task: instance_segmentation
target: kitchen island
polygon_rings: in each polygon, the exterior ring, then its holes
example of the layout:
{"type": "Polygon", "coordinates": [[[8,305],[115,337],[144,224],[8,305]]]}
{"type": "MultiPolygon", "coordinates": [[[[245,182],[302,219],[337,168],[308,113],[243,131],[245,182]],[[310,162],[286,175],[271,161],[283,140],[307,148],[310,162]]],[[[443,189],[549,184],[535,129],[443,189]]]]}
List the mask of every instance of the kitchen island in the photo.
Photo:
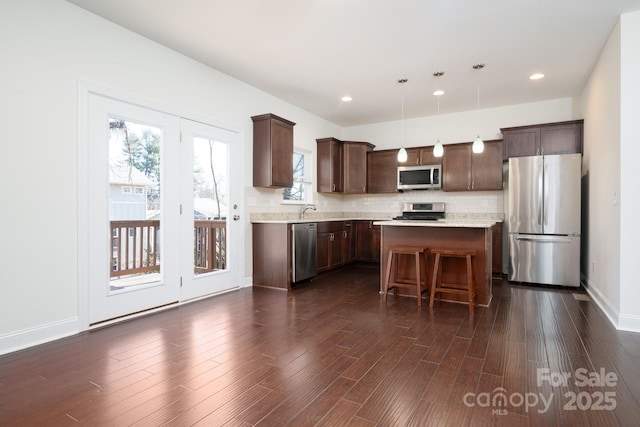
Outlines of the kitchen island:
{"type": "MultiPolygon", "coordinates": [[[[476,288],[476,304],[482,306],[489,306],[492,296],[491,272],[492,260],[492,227],[496,222],[492,220],[450,220],[428,221],[405,220],[375,221],[374,225],[381,225],[381,239],[380,290],[382,288],[385,277],[389,246],[420,246],[428,249],[433,248],[455,250],[465,249],[474,250],[478,253],[474,258],[473,263],[476,288]]],[[[454,283],[464,283],[466,279],[466,270],[461,259],[446,259],[443,275],[443,282],[454,283]]],[[[402,281],[412,281],[415,276],[414,259],[407,257],[398,261],[398,279],[402,281]]],[[[430,255],[427,259],[427,267],[426,278],[430,285],[433,272],[434,256],[430,255]]],[[[453,301],[463,301],[465,297],[459,297],[455,295],[447,295],[445,299],[453,301]]],[[[399,290],[400,295],[404,292],[399,290]]]]}

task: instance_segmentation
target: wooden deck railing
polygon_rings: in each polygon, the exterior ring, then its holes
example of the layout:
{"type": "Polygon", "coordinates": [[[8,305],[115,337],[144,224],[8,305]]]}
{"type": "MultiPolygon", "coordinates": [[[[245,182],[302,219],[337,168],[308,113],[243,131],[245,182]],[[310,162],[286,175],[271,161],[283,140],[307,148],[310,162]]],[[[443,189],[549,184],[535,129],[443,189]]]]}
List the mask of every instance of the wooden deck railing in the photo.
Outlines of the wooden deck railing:
{"type": "Polygon", "coordinates": [[[111,277],[119,277],[125,275],[129,275],[154,272],[158,272],[160,268],[159,237],[160,220],[120,220],[111,222],[111,267],[111,277]]]}
{"type": "Polygon", "coordinates": [[[217,270],[222,270],[226,268],[227,245],[226,232],[226,220],[195,220],[194,229],[194,266],[196,274],[209,272],[217,270]]]}
{"type": "MultiPolygon", "coordinates": [[[[111,221],[111,278],[138,274],[160,272],[160,220],[121,220],[119,221],[111,221]]],[[[194,225],[194,269],[197,274],[225,269],[226,264],[226,250],[227,246],[226,235],[226,220],[195,220],[194,225]]]]}

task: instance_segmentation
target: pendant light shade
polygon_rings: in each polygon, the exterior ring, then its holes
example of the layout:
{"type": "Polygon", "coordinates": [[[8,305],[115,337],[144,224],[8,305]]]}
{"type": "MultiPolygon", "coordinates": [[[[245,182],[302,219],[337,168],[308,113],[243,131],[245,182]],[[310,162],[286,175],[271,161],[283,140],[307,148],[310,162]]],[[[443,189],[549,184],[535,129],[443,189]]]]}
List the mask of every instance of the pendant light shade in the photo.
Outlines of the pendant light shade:
{"type": "Polygon", "coordinates": [[[472,147],[472,152],[478,154],[483,152],[484,150],[484,143],[482,139],[481,139],[479,135],[477,135],[477,136],[473,142],[472,147]]]}
{"type": "MultiPolygon", "coordinates": [[[[403,90],[401,101],[401,147],[397,154],[397,158],[398,162],[403,163],[407,161],[408,155],[407,151],[404,147],[404,92],[403,90]]],[[[402,78],[397,81],[403,88],[408,79],[404,78],[402,78]]]]}
{"type": "Polygon", "coordinates": [[[434,145],[433,152],[434,157],[442,157],[444,153],[444,149],[443,144],[439,141],[441,140],[437,140],[437,143],[434,145]]]}
{"type": "Polygon", "coordinates": [[[402,163],[407,161],[408,157],[408,155],[407,150],[403,147],[401,147],[397,155],[397,160],[402,163]]]}
{"type": "MultiPolygon", "coordinates": [[[[472,152],[476,154],[482,153],[484,150],[484,143],[482,139],[478,133],[472,145],[472,152]]],[[[472,67],[477,73],[477,109],[479,112],[480,106],[480,93],[479,76],[480,70],[484,68],[484,64],[479,63],[472,66],[472,67]]],[[[479,121],[479,115],[478,118],[479,121]]]]}

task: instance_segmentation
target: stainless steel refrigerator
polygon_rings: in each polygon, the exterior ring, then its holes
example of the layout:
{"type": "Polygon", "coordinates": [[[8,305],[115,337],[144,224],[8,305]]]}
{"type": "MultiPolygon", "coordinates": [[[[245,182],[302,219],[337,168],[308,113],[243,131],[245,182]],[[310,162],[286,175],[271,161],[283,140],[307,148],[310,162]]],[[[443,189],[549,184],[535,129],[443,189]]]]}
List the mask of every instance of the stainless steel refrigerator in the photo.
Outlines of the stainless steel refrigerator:
{"type": "Polygon", "coordinates": [[[556,155],[509,158],[509,210],[508,214],[509,230],[509,280],[521,282],[578,287],[580,283],[581,180],[581,154],[576,154],[556,155]]]}

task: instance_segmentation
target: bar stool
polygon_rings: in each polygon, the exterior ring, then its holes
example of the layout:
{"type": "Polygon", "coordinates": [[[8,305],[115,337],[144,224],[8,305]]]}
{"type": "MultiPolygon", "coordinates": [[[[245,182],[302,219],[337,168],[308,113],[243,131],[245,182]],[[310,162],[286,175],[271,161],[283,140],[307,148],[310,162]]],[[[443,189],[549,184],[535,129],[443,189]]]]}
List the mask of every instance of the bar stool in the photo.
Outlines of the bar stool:
{"type": "Polygon", "coordinates": [[[401,246],[391,246],[386,248],[388,251],[388,258],[386,272],[383,287],[383,299],[386,303],[388,291],[393,288],[396,298],[398,288],[415,290],[417,297],[417,303],[419,307],[422,305],[422,293],[428,290],[427,270],[426,261],[425,248],[421,247],[401,246]],[[415,283],[411,282],[400,282],[397,277],[398,257],[401,255],[411,255],[415,257],[415,283]],[[421,271],[424,271],[425,277],[424,281],[421,277],[421,271]]]}
{"type": "Polygon", "coordinates": [[[476,256],[476,251],[470,250],[457,250],[431,249],[430,252],[435,255],[435,260],[433,273],[433,277],[431,285],[429,307],[433,307],[435,295],[439,293],[460,294],[467,295],[469,307],[469,313],[473,315],[474,311],[475,286],[472,257],[476,256]],[[442,283],[442,263],[445,258],[466,258],[466,271],[467,281],[466,285],[446,283],[442,283]]]}

